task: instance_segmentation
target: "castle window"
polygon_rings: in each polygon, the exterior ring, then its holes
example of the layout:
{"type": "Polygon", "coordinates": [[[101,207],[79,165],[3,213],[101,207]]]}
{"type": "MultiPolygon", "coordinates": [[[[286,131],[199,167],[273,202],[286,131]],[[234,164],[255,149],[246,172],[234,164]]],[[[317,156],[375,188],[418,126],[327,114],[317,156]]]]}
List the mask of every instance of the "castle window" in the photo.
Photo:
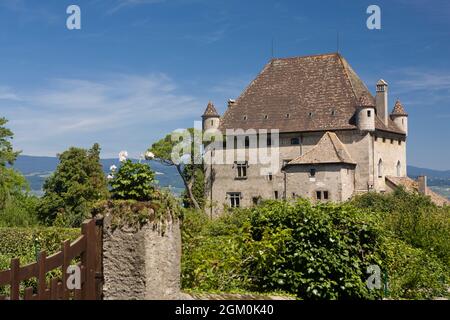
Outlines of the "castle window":
{"type": "Polygon", "coordinates": [[[322,192],[320,191],[316,191],[316,198],[317,200],[321,200],[322,198],[322,192]]]}
{"type": "Polygon", "coordinates": [[[244,162],[235,162],[236,167],[237,171],[236,179],[245,179],[247,178],[247,174],[248,162],[246,161],[244,162]]]}
{"type": "Polygon", "coordinates": [[[271,146],[272,145],[272,141],[270,133],[267,137],[267,146],[271,146]]]}
{"type": "Polygon", "coordinates": [[[371,115],[371,110],[368,110],[367,113],[367,117],[369,117],[370,119],[371,115]]]}
{"type": "Polygon", "coordinates": [[[402,141],[400,139],[398,142],[398,145],[401,145],[402,141]]]}
{"type": "Polygon", "coordinates": [[[214,120],[211,120],[210,122],[212,127],[214,124],[214,120]]]}
{"type": "Polygon", "coordinates": [[[273,179],[273,174],[271,173],[270,172],[267,176],[267,180],[270,181],[274,180],[273,179]]]}
{"type": "Polygon", "coordinates": [[[244,115],[243,117],[243,121],[244,119],[246,122],[247,118],[247,115],[244,115]]]}
{"type": "Polygon", "coordinates": [[[250,143],[249,138],[247,135],[245,138],[245,148],[249,148],[250,143]]]}
{"type": "Polygon", "coordinates": [[[309,114],[308,114],[311,119],[313,116],[313,112],[309,112],[309,114]]]}
{"type": "Polygon", "coordinates": [[[230,192],[232,193],[228,193],[228,194],[230,201],[230,207],[235,208],[241,207],[240,206],[241,193],[237,192],[230,192]]]}
{"type": "Polygon", "coordinates": [[[290,114],[288,114],[290,113],[286,114],[286,118],[290,118],[290,114]]]}
{"type": "Polygon", "coordinates": [[[274,197],[276,200],[279,199],[279,195],[278,191],[274,191],[274,197]]]}
{"type": "Polygon", "coordinates": [[[331,115],[334,116],[336,115],[336,110],[332,110],[331,115]]]}
{"type": "Polygon", "coordinates": [[[383,163],[381,158],[378,163],[378,177],[381,178],[383,177],[383,163]]]}
{"type": "Polygon", "coordinates": [[[399,160],[397,163],[396,169],[397,173],[398,178],[399,177],[401,176],[401,164],[399,160]]]}
{"type": "Polygon", "coordinates": [[[267,120],[268,119],[268,115],[264,115],[264,119],[267,120]]]}
{"type": "Polygon", "coordinates": [[[320,201],[323,200],[328,200],[329,198],[329,192],[325,190],[326,191],[316,191],[316,199],[320,201]]]}
{"type": "Polygon", "coordinates": [[[310,170],[310,177],[315,177],[316,175],[316,170],[317,169],[313,168],[311,169],[310,170]]]}
{"type": "Polygon", "coordinates": [[[254,197],[252,199],[253,205],[255,205],[255,206],[260,204],[261,200],[261,197],[259,196],[254,197]]]}
{"type": "Polygon", "coordinates": [[[300,139],[298,138],[291,138],[291,145],[299,145],[300,143],[300,139]]]}

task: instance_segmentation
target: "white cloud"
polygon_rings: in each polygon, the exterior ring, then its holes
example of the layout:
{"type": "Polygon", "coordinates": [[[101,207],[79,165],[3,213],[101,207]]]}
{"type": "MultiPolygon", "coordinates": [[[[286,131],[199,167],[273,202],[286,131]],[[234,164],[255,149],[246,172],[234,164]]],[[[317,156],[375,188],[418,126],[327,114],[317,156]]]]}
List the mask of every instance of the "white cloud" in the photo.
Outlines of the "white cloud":
{"type": "Polygon", "coordinates": [[[126,148],[142,153],[157,136],[170,132],[180,121],[192,126],[189,121],[198,118],[203,105],[197,98],[182,93],[172,79],[163,74],[137,75],[110,75],[100,80],[70,79],[56,79],[30,92],[23,92],[19,95],[0,89],[0,110],[10,121],[9,125],[15,133],[17,147],[24,150],[25,154],[51,155],[64,150],[71,145],[88,145],[99,141],[104,147],[104,151],[109,154],[117,154],[117,149],[126,148]],[[9,100],[1,100],[2,96],[9,98],[9,100]]]}

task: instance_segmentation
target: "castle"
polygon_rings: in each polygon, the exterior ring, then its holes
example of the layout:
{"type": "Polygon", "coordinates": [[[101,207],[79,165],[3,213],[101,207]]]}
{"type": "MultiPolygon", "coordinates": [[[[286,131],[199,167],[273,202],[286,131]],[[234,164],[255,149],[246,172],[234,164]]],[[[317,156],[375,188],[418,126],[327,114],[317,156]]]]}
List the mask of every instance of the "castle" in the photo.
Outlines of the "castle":
{"type": "MultiPolygon", "coordinates": [[[[408,131],[408,115],[399,100],[391,109],[388,104],[388,83],[380,79],[376,84],[375,98],[345,59],[338,53],[278,59],[272,59],[236,100],[230,100],[226,112],[220,117],[213,104],[209,103],[202,117],[204,131],[216,131],[222,134],[231,130],[244,135],[252,130],[278,129],[279,133],[279,171],[261,174],[261,164],[250,163],[246,158],[228,163],[212,163],[205,168],[206,196],[211,204],[211,215],[218,215],[225,205],[231,207],[249,207],[264,199],[294,199],[299,197],[322,201],[342,202],[356,194],[371,191],[388,192],[407,179],[406,146],[408,131]]],[[[243,148],[247,158],[252,148],[259,148],[258,144],[250,144],[246,139],[244,145],[233,145],[234,150],[243,148]]],[[[210,148],[211,159],[214,156],[210,148]]]]}

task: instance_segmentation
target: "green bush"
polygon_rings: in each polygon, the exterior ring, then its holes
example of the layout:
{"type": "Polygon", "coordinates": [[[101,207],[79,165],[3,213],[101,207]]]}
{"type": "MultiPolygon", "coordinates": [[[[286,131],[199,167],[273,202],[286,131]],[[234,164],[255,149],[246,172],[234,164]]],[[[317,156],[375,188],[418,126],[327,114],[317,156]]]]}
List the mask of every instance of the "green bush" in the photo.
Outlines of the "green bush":
{"type": "MultiPolygon", "coordinates": [[[[39,251],[46,251],[48,256],[54,253],[61,249],[61,242],[65,240],[74,240],[80,236],[80,229],[70,229],[50,227],[51,228],[41,228],[37,227],[33,228],[0,228],[0,271],[10,269],[10,259],[19,257],[21,266],[35,262],[39,251]]],[[[36,286],[36,280],[31,278],[31,281],[27,281],[26,285],[31,287],[36,286]]],[[[9,287],[0,287],[0,295],[8,293],[9,287]]],[[[60,275],[59,270],[54,274],[60,275]]]]}
{"type": "Polygon", "coordinates": [[[421,249],[415,248],[398,239],[391,238],[387,238],[382,248],[385,255],[385,270],[388,270],[389,285],[388,296],[395,299],[431,299],[435,297],[445,297],[450,298],[448,291],[449,277],[448,270],[448,266],[444,265],[440,260],[421,249]]]}
{"type": "Polygon", "coordinates": [[[16,195],[8,201],[3,209],[0,209],[0,227],[30,227],[38,225],[39,223],[37,212],[37,207],[40,199],[34,196],[24,193],[16,195]]]}
{"type": "Polygon", "coordinates": [[[380,291],[370,291],[366,288],[365,281],[368,276],[365,272],[368,265],[380,262],[375,254],[379,244],[379,233],[375,222],[369,218],[361,216],[356,210],[348,206],[328,205],[313,206],[307,201],[300,201],[294,204],[271,201],[252,209],[236,210],[210,222],[205,214],[186,213],[183,228],[183,287],[197,290],[271,292],[286,292],[307,299],[370,298],[379,296],[380,291]]]}
{"type": "Polygon", "coordinates": [[[113,199],[122,200],[126,200],[147,201],[151,200],[155,189],[154,173],[148,164],[144,163],[134,163],[129,159],[122,163],[117,173],[113,172],[113,178],[110,182],[111,188],[111,194],[113,199]]]}

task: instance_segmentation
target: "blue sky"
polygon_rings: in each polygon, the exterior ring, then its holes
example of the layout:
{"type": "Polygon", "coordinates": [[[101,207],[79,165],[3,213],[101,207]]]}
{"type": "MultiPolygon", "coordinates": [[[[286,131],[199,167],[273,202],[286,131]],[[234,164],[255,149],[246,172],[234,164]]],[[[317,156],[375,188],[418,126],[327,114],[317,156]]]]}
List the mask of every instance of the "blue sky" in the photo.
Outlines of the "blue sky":
{"type": "Polygon", "coordinates": [[[127,150],[136,157],[155,140],[175,129],[192,126],[198,119],[210,99],[222,113],[225,109],[227,99],[237,97],[271,57],[271,42],[274,38],[274,57],[282,57],[334,52],[336,48],[336,33],[340,32],[340,51],[373,92],[375,81],[382,77],[389,82],[391,108],[397,97],[403,102],[410,116],[410,134],[408,140],[408,164],[438,169],[450,169],[450,1],[400,0],[378,1],[351,0],[331,1],[181,0],[40,0],[0,0],[0,115],[8,118],[15,133],[15,146],[30,155],[54,155],[73,145],[87,147],[98,141],[103,149],[103,157],[115,157],[120,150],[127,150]],[[82,12],[82,29],[69,31],[66,27],[66,8],[71,4],[80,5],[82,12]],[[380,5],[382,12],[382,30],[369,30],[366,26],[366,8],[371,4],[380,5]]]}

